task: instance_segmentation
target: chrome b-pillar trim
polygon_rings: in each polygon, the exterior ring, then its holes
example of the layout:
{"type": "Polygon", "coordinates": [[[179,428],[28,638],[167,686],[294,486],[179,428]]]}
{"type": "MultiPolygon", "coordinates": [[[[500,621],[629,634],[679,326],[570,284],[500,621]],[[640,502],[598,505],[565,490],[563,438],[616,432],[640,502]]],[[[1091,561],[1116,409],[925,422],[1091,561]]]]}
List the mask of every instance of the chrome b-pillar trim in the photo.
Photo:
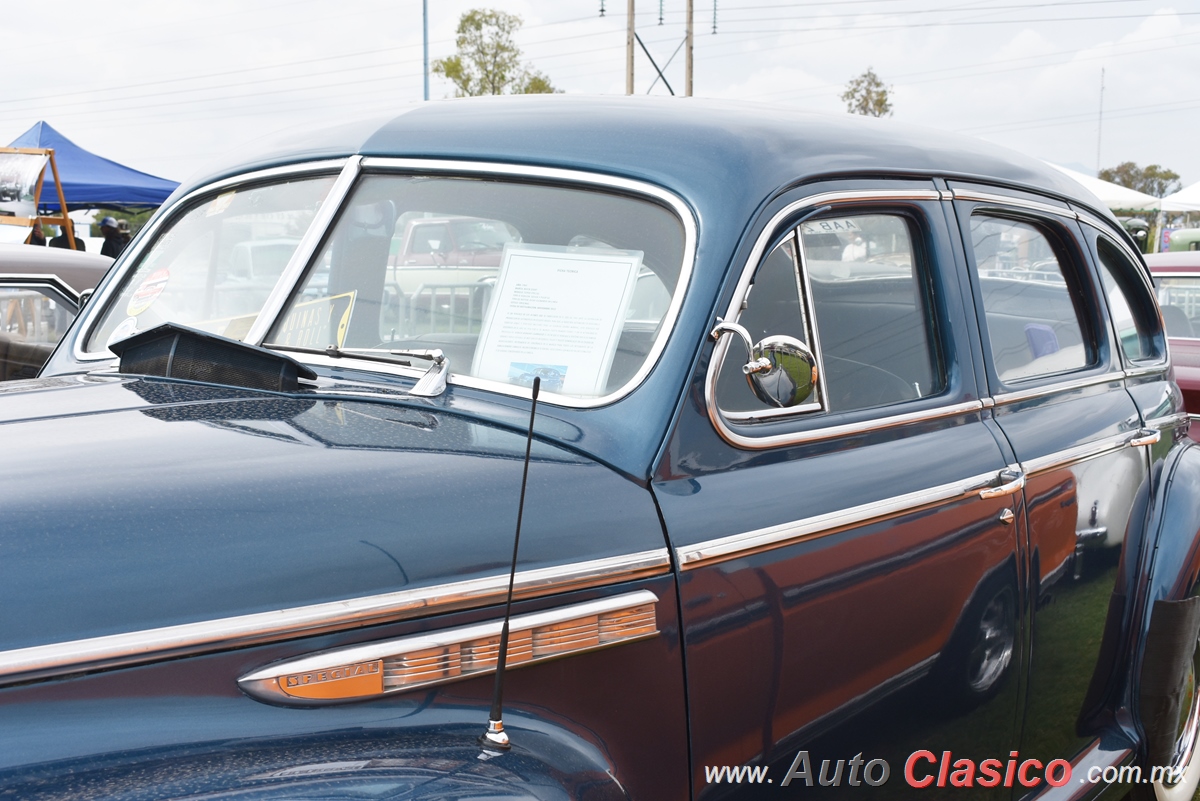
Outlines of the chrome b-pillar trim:
{"type": "MultiPolygon", "coordinates": [[[[24,648],[0,652],[0,686],[57,675],[149,663],[176,656],[198,654],[389,622],[503,603],[510,579],[507,572],[480,578],[332,602],[24,648]]],[[[524,571],[515,574],[514,598],[525,599],[667,574],[671,569],[669,552],[666,548],[524,571]]]]}
{"type": "Polygon", "coordinates": [[[355,155],[349,157],[325,199],[321,204],[283,271],[247,333],[244,342],[261,346],[264,338],[293,291],[325,235],[329,225],[337,214],[361,171],[362,157],[355,155]]]}

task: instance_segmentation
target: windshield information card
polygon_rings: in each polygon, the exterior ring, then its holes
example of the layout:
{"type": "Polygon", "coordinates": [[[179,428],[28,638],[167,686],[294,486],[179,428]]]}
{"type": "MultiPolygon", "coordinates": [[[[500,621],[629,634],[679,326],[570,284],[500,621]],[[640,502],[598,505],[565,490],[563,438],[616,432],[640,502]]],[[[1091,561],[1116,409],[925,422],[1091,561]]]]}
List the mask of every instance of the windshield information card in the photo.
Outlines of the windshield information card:
{"type": "Polygon", "coordinates": [[[592,248],[516,245],[506,245],[497,281],[485,318],[475,354],[472,373],[478,377],[531,387],[534,379],[540,377],[544,391],[580,396],[603,395],[642,260],[642,252],[592,248]]]}

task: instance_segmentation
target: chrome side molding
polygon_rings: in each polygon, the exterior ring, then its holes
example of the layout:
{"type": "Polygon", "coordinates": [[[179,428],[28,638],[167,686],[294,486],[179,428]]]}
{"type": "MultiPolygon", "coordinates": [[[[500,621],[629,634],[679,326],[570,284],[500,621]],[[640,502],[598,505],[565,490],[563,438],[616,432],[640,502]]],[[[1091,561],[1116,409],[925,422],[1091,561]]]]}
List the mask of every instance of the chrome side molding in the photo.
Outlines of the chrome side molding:
{"type": "MultiPolygon", "coordinates": [[[[384,696],[492,673],[496,671],[502,622],[498,620],[343,648],[275,663],[238,679],[242,691],[261,701],[292,706],[327,705],[384,696]]],[[[645,590],[511,618],[506,664],[510,669],[651,637],[658,633],[656,618],[657,595],[645,590]]]]}
{"type": "MultiPolygon", "coordinates": [[[[426,616],[502,603],[506,596],[509,579],[507,572],[480,578],[311,605],[36,646],[0,652],[0,685],[78,672],[150,663],[173,657],[205,653],[426,616]]],[[[671,571],[670,553],[665,548],[517,572],[513,597],[525,599],[663,575],[671,571]]]]}

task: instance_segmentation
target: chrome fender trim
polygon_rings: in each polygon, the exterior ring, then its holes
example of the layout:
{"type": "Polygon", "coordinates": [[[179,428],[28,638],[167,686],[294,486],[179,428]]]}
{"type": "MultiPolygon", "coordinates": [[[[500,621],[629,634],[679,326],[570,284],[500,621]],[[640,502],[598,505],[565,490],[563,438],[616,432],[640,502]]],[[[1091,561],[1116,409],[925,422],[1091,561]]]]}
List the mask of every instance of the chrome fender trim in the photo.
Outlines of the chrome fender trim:
{"type": "MultiPolygon", "coordinates": [[[[358,598],[31,647],[0,652],[0,686],[53,676],[154,662],[165,658],[205,653],[426,616],[502,603],[509,587],[508,572],[480,578],[358,598]]],[[[513,598],[527,599],[665,574],[671,570],[670,553],[664,548],[631,554],[516,572],[513,598]]]]}
{"type": "MultiPolygon", "coordinates": [[[[494,673],[496,668],[503,619],[490,621],[333,650],[278,662],[239,678],[238,685],[248,694],[261,701],[294,706],[328,705],[388,695],[494,673]]],[[[509,669],[649,638],[658,633],[656,615],[657,596],[647,590],[511,617],[506,665],[509,669]]]]}

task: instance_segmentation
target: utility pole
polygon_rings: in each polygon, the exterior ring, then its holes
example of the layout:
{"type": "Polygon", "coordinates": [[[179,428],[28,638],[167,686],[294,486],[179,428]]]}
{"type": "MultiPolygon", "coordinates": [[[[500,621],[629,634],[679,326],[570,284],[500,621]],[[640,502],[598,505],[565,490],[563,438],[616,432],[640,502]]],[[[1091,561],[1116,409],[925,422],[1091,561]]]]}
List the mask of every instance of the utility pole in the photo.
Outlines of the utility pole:
{"type": "Polygon", "coordinates": [[[693,22],[694,0],[687,0],[686,7],[685,83],[684,95],[688,97],[693,96],[693,45],[694,41],[693,30],[693,22]]]}
{"type": "Polygon", "coordinates": [[[423,43],[424,47],[423,54],[424,86],[424,100],[429,101],[429,47],[428,24],[428,0],[423,0],[423,43]]]}
{"type": "Polygon", "coordinates": [[[634,68],[635,22],[635,0],[628,0],[627,17],[627,47],[626,70],[626,95],[632,95],[634,91],[634,68]]]}
{"type": "Polygon", "coordinates": [[[1100,97],[1098,120],[1097,149],[1097,177],[1101,169],[1101,150],[1102,132],[1103,110],[1104,88],[1105,71],[1102,66],[1101,74],[1100,97]]]}

